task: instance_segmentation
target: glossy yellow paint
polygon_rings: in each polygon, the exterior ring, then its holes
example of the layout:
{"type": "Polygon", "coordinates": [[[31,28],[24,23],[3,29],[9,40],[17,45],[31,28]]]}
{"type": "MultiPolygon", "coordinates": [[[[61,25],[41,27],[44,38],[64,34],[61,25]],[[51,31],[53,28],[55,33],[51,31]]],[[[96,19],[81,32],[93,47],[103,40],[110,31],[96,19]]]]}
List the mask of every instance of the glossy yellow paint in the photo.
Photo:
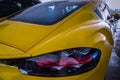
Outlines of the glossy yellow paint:
{"type": "Polygon", "coordinates": [[[31,47],[36,43],[42,39],[46,36],[52,31],[56,28],[56,26],[54,27],[49,27],[37,25],[25,23],[12,21],[4,21],[4,24],[0,25],[1,26],[0,29],[0,37],[1,35],[0,40],[0,42],[6,44],[20,49],[24,51],[25,51],[31,47]]]}
{"type": "Polygon", "coordinates": [[[9,59],[14,59],[12,58],[21,57],[19,58],[23,57],[21,58],[26,57],[31,57],[31,55],[27,54],[26,54],[22,51],[12,47],[2,44],[0,44],[0,57],[2,57],[2,59],[6,59],[7,56],[9,56],[9,59]]]}
{"type": "Polygon", "coordinates": [[[105,75],[110,55],[112,50],[113,42],[112,36],[110,30],[109,25],[105,23],[105,22],[98,18],[94,11],[94,9],[98,2],[97,1],[93,2],[91,1],[89,4],[78,10],[63,20],[58,23],[54,25],[48,26],[42,25],[38,25],[20,22],[13,21],[7,20],[0,24],[0,59],[22,58],[32,57],[37,56],[42,54],[46,54],[50,52],[66,49],[80,47],[88,47],[97,48],[101,50],[101,57],[99,62],[97,66],[93,69],[92,70],[85,73],[73,76],[61,77],[45,77],[35,76],[25,75],[19,72],[18,68],[14,66],[4,65],[6,64],[0,64],[0,80],[104,80],[105,75]]]}

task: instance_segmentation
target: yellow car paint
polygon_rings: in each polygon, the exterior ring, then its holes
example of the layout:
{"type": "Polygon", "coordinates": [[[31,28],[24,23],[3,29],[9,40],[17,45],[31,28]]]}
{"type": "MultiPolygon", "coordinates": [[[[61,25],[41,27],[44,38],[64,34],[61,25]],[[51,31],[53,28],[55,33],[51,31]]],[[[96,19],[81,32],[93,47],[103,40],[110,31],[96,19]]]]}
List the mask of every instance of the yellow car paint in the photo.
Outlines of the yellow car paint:
{"type": "Polygon", "coordinates": [[[93,1],[91,0],[91,2],[85,6],[84,6],[69,16],[58,23],[53,25],[48,26],[46,25],[39,25],[26,23],[14,21],[7,20],[4,24],[0,24],[0,59],[6,59],[23,58],[27,58],[32,56],[32,57],[40,55],[49,53],[50,52],[72,48],[81,47],[88,47],[97,48],[101,50],[101,54],[102,54],[99,62],[97,66],[93,69],[87,72],[78,75],[62,77],[46,77],[36,76],[26,75],[21,73],[16,66],[11,66],[0,63],[0,80],[104,80],[105,75],[110,56],[111,54],[113,43],[112,35],[110,31],[109,25],[102,20],[96,15],[94,11],[94,7],[96,7],[99,2],[100,1],[93,1]]]}
{"type": "Polygon", "coordinates": [[[25,23],[12,21],[6,21],[4,24],[0,25],[1,26],[0,29],[0,37],[1,35],[0,40],[1,43],[9,45],[17,48],[23,50],[21,51],[25,51],[32,47],[32,46],[45,37],[56,28],[56,26],[54,27],[50,27],[37,25],[25,23]]]}
{"type": "Polygon", "coordinates": [[[8,58],[12,58],[11,59],[18,57],[23,57],[21,58],[26,57],[31,57],[31,55],[27,54],[26,54],[22,51],[12,47],[2,44],[0,44],[0,55],[1,59],[5,59],[8,57],[6,56],[10,56],[8,58]]]}

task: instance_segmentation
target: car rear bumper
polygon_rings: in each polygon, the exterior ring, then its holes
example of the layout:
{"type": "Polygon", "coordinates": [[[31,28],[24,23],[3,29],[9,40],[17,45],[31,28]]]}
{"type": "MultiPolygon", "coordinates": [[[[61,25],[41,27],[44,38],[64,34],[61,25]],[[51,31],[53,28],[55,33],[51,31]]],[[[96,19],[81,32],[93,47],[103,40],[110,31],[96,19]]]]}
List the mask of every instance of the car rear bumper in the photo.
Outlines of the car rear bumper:
{"type": "Polygon", "coordinates": [[[0,80],[104,80],[104,77],[106,72],[108,61],[107,59],[102,59],[101,57],[101,59],[97,66],[93,69],[87,72],[77,75],[72,76],[60,77],[48,77],[34,76],[22,74],[16,66],[12,66],[1,64],[0,65],[0,80]]]}

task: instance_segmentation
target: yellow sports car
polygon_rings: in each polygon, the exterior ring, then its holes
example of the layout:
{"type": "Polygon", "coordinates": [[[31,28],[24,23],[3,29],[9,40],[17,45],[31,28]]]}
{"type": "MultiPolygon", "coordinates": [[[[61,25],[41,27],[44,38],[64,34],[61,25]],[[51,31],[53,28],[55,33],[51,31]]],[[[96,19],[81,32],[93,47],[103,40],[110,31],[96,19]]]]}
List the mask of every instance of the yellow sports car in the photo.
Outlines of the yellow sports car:
{"type": "Polygon", "coordinates": [[[59,1],[52,1],[39,4],[25,10],[19,14],[16,15],[0,23],[0,80],[104,80],[105,75],[112,49],[113,43],[112,35],[111,30],[112,24],[107,20],[111,18],[111,14],[109,12],[109,8],[104,2],[97,0],[71,0],[63,1],[57,0],[59,1]]]}

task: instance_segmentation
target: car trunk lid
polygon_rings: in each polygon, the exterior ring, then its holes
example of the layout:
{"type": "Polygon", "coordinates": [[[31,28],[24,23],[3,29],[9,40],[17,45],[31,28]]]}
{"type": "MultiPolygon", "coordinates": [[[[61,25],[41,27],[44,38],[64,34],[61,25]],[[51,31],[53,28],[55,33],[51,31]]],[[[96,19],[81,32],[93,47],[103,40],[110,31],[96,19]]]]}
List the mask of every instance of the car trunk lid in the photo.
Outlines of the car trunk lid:
{"type": "Polygon", "coordinates": [[[9,21],[7,20],[0,23],[0,43],[13,47],[14,47],[24,52],[31,48],[32,47],[36,44],[41,40],[43,39],[48,35],[55,29],[56,29],[57,26],[50,26],[38,25],[26,23],[14,21],[9,21]]]}

